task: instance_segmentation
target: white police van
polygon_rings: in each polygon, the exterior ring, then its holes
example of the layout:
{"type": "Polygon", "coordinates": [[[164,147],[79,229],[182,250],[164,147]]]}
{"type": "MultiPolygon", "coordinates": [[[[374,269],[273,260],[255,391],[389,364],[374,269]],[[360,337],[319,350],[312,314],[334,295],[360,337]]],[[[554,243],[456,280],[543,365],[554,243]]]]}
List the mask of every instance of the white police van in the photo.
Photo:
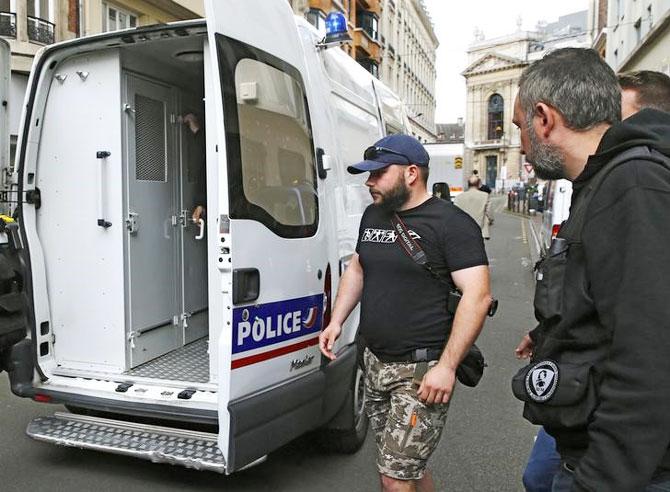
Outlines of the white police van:
{"type": "Polygon", "coordinates": [[[545,206],[542,215],[542,226],[540,234],[540,247],[543,254],[547,252],[550,246],[552,241],[558,233],[563,222],[568,219],[571,202],[572,192],[572,182],[566,179],[558,179],[560,180],[546,181],[544,189],[544,198],[545,206]]]}
{"type": "MultiPolygon", "coordinates": [[[[334,447],[349,453],[361,446],[368,426],[362,410],[364,393],[355,340],[358,316],[351,316],[336,347],[337,360],[328,363],[318,350],[318,334],[328,319],[340,276],[354,251],[360,217],[370,199],[362,177],[347,175],[346,166],[360,160],[363,149],[388,132],[406,131],[407,122],[401,101],[340,49],[325,49],[313,27],[293,14],[286,0],[206,1],[207,19],[113,32],[47,46],[37,57],[29,80],[15,166],[19,198],[14,223],[4,225],[10,240],[2,255],[19,255],[22,276],[4,275],[0,303],[0,327],[18,308],[2,298],[25,291],[26,339],[0,349],[15,395],[65,405],[71,412],[35,419],[26,430],[33,439],[229,473],[258,462],[269,452],[315,428],[334,447]],[[187,113],[200,116],[200,140],[184,122],[187,113]],[[206,205],[205,221],[195,225],[190,213],[195,205],[206,205]]],[[[335,17],[331,27],[347,27],[343,17],[335,17]]]]}

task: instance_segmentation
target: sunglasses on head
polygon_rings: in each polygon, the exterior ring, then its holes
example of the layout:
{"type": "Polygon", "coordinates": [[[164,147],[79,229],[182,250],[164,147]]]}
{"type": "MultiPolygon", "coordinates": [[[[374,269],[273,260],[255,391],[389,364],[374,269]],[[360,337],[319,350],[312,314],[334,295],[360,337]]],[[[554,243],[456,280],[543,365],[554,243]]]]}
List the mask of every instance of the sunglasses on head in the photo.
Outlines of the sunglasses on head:
{"type": "Polygon", "coordinates": [[[364,153],[364,160],[375,160],[379,155],[384,154],[389,154],[396,155],[406,160],[406,164],[411,164],[411,160],[404,154],[388,148],[376,146],[373,145],[367,148],[364,153]]]}

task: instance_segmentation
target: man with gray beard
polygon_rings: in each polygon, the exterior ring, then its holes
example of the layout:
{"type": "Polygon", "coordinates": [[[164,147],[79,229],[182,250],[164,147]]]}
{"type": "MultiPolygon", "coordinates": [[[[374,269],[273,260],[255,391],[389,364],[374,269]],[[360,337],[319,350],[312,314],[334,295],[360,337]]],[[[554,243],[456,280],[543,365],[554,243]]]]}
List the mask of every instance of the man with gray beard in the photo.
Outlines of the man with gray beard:
{"type": "Polygon", "coordinates": [[[546,179],[566,178],[574,182],[570,216],[538,267],[535,308],[538,325],[517,348],[518,357],[531,357],[531,363],[519,371],[511,383],[515,396],[524,401],[524,417],[546,429],[556,440],[563,466],[554,479],[552,490],[668,490],[670,486],[670,332],[670,282],[670,230],[667,218],[670,200],[670,114],[647,108],[620,123],[621,95],[616,76],[594,50],[569,48],[554,51],[526,69],[521,78],[513,118],[521,133],[521,147],[537,176],[546,179]]]}

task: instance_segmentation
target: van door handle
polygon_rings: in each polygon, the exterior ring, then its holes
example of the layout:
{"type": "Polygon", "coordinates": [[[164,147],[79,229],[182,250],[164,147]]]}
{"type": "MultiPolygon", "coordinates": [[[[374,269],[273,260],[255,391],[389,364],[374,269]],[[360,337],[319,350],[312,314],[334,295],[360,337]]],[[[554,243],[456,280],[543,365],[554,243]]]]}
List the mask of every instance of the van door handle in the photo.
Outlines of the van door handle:
{"type": "Polygon", "coordinates": [[[205,223],[204,219],[200,219],[198,220],[199,232],[195,237],[196,240],[202,240],[204,237],[204,233],[205,223]]]}
{"type": "Polygon", "coordinates": [[[250,302],[258,299],[260,291],[260,274],[258,269],[254,268],[233,269],[233,303],[236,304],[250,302]]]}
{"type": "Polygon", "coordinates": [[[323,180],[327,178],[327,173],[332,167],[332,162],[330,156],[326,155],[325,151],[321,148],[316,148],[317,168],[317,173],[319,178],[323,180]]]}
{"type": "Polygon", "coordinates": [[[97,151],[96,156],[98,163],[97,175],[98,179],[98,214],[97,225],[106,229],[112,226],[112,223],[106,220],[104,216],[103,204],[105,187],[104,176],[104,165],[107,159],[112,153],[108,151],[97,151]]]}

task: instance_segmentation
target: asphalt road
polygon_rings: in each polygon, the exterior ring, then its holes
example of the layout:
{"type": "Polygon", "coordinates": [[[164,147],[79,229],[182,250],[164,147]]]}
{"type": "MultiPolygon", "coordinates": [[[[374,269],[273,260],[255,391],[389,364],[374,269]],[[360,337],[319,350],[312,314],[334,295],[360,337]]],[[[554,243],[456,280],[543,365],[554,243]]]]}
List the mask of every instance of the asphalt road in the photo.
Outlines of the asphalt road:
{"type": "MultiPolygon", "coordinates": [[[[132,458],[59,447],[31,440],[24,433],[30,419],[63,409],[13,397],[9,392],[6,375],[0,375],[0,491],[146,491],[150,490],[173,491],[337,491],[344,490],[349,492],[378,490],[373,441],[370,433],[363,448],[355,455],[344,456],[323,454],[308,437],[299,439],[270,455],[265,463],[227,477],[208,472],[200,472],[173,466],[153,464],[132,458]]],[[[443,491],[522,491],[520,478],[536,429],[521,418],[521,404],[511,394],[510,379],[521,364],[513,358],[513,350],[521,336],[532,326],[532,281],[529,243],[531,236],[526,220],[500,211],[492,230],[492,238],[487,244],[492,273],[493,289],[500,302],[498,314],[488,321],[479,341],[489,366],[480,385],[474,389],[458,386],[451,408],[446,431],[431,463],[437,489],[443,491]]],[[[496,198],[494,209],[502,205],[502,198],[496,198]]]]}

